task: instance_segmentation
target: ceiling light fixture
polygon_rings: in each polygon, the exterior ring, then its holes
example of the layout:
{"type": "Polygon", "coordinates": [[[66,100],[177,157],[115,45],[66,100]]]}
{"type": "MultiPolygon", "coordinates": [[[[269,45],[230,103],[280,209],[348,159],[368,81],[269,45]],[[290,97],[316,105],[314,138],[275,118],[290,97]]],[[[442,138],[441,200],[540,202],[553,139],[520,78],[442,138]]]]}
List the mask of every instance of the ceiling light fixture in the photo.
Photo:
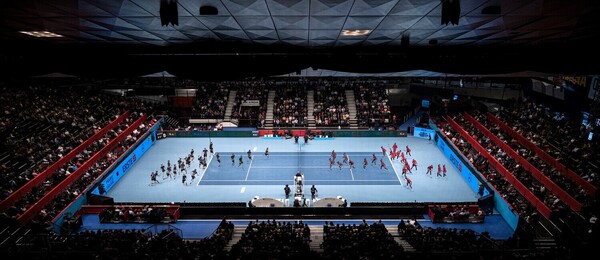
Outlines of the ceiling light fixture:
{"type": "Polygon", "coordinates": [[[54,38],[65,37],[62,35],[58,34],[47,31],[18,31],[21,33],[31,36],[36,37],[50,38],[54,38]]]}
{"type": "Polygon", "coordinates": [[[164,26],[172,25],[174,26],[178,25],[178,7],[177,0],[160,0],[160,7],[159,14],[160,12],[161,25],[164,26]]]}
{"type": "Polygon", "coordinates": [[[344,36],[365,36],[371,33],[372,30],[342,30],[341,35],[344,36]]]}
{"type": "Polygon", "coordinates": [[[205,6],[201,6],[199,10],[200,15],[204,16],[213,15],[218,15],[218,10],[216,7],[208,5],[203,5],[205,6]]]}
{"type": "Polygon", "coordinates": [[[444,25],[448,25],[449,22],[453,25],[458,25],[461,11],[460,2],[460,0],[441,0],[442,2],[442,7],[441,24],[444,25]]]}

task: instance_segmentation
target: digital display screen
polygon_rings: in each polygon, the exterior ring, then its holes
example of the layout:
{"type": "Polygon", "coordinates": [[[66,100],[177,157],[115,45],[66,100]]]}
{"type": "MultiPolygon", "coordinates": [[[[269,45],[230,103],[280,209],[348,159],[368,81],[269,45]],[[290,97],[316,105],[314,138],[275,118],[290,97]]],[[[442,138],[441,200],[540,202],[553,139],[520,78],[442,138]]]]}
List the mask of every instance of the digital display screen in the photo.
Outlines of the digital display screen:
{"type": "Polygon", "coordinates": [[[429,108],[430,104],[430,101],[425,99],[422,100],[422,105],[420,105],[424,108],[429,108]]]}
{"type": "Polygon", "coordinates": [[[591,114],[588,112],[582,112],[582,125],[587,126],[585,127],[589,127],[591,122],[590,123],[591,118],[591,114]]]}

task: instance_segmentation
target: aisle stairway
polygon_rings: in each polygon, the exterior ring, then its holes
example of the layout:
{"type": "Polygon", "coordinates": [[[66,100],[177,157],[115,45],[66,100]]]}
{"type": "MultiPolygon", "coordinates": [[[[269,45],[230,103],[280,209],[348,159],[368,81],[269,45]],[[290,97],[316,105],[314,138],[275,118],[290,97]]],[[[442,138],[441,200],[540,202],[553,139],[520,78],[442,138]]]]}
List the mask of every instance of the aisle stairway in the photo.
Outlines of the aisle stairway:
{"type": "Polygon", "coordinates": [[[166,114],[163,118],[163,123],[169,126],[174,129],[178,129],[181,125],[179,121],[180,120],[178,120],[167,115],[166,114]]]}
{"type": "Polygon", "coordinates": [[[228,92],[230,93],[229,94],[228,101],[226,107],[224,118],[224,121],[231,121],[231,117],[233,112],[233,108],[235,101],[236,96],[238,91],[232,90],[228,92]]]}
{"type": "Polygon", "coordinates": [[[308,92],[307,90],[307,111],[308,129],[316,129],[316,121],[312,111],[314,110],[314,92],[313,90],[309,90],[308,92]]]}
{"type": "Polygon", "coordinates": [[[268,94],[267,103],[267,109],[265,121],[265,126],[264,124],[265,129],[273,129],[274,124],[273,119],[274,102],[275,96],[276,94],[274,90],[270,90],[268,94]]]}
{"type": "Polygon", "coordinates": [[[356,106],[356,102],[353,90],[346,90],[346,98],[348,105],[348,110],[350,118],[350,129],[358,129],[357,110],[356,106]]]}
{"type": "Polygon", "coordinates": [[[401,246],[403,247],[405,252],[414,252],[416,251],[414,247],[413,247],[405,240],[401,237],[398,231],[398,226],[391,225],[387,225],[385,226],[389,233],[393,236],[395,241],[401,246]]]}
{"type": "Polygon", "coordinates": [[[323,226],[321,225],[309,225],[310,233],[310,238],[311,240],[309,244],[310,250],[315,252],[322,253],[323,251],[321,245],[323,242],[323,237],[324,235],[323,230],[323,226]]]}
{"type": "MultiPolygon", "coordinates": [[[[309,244],[311,250],[319,253],[323,252],[321,245],[323,242],[323,225],[309,225],[310,233],[310,238],[311,240],[309,244]]],[[[229,252],[235,244],[241,240],[242,236],[246,229],[246,226],[235,226],[232,238],[229,242],[225,247],[224,250],[229,252]]]]}
{"type": "Polygon", "coordinates": [[[557,244],[554,238],[535,238],[534,241],[535,248],[540,249],[555,249],[557,248],[557,244]]]}
{"type": "Polygon", "coordinates": [[[233,231],[232,237],[228,244],[225,246],[224,250],[228,252],[231,250],[232,246],[239,242],[241,239],[243,233],[244,235],[246,228],[246,226],[235,226],[234,229],[234,233],[233,231]]]}

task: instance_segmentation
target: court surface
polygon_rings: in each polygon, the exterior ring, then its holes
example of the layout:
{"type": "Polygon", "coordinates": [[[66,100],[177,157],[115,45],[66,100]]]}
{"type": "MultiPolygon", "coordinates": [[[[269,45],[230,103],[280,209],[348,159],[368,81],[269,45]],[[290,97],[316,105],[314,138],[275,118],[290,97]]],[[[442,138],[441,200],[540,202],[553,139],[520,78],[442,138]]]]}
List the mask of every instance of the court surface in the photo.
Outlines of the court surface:
{"type": "Polygon", "coordinates": [[[303,173],[306,185],[400,185],[400,177],[395,173],[387,156],[383,157],[381,151],[376,154],[377,159],[375,163],[371,163],[373,153],[347,152],[348,162],[344,163],[343,155],[338,155],[332,166],[330,166],[331,153],[315,152],[302,152],[298,153],[290,152],[271,153],[266,157],[263,150],[262,154],[253,153],[251,161],[245,154],[239,154],[231,161],[231,152],[222,153],[229,155],[226,161],[221,158],[221,165],[213,158],[202,178],[199,185],[281,185],[290,184],[290,176],[294,176],[298,172],[303,173]],[[379,159],[383,160],[387,168],[381,168],[379,159]],[[368,158],[366,167],[362,167],[364,158],[368,158]],[[354,168],[350,168],[349,161],[354,161],[354,168]],[[244,162],[240,165],[239,160],[240,155],[242,156],[244,162]],[[357,168],[357,160],[359,164],[357,168]]]}
{"type": "Polygon", "coordinates": [[[305,178],[305,186],[315,186],[318,190],[318,197],[332,197],[343,196],[349,203],[356,202],[475,202],[478,197],[433,143],[415,137],[393,138],[336,138],[313,140],[306,144],[296,144],[293,139],[269,138],[255,137],[251,138],[172,138],[158,140],[110,191],[106,195],[114,198],[115,202],[247,202],[256,196],[279,199],[285,196],[283,188],[286,183],[293,187],[293,177],[299,171],[303,173],[305,178]],[[182,183],[181,173],[174,179],[159,174],[159,184],[150,185],[150,172],[160,170],[160,164],[167,165],[168,159],[173,163],[189,154],[194,149],[194,160],[187,170],[187,186],[182,183]],[[389,157],[382,155],[381,145],[389,151],[395,142],[399,149],[405,151],[406,144],[410,147],[412,156],[407,155],[407,161],[417,160],[419,169],[407,175],[413,181],[412,189],[407,187],[405,179],[401,174],[402,164],[397,160],[391,161],[389,157]],[[208,148],[212,140],[215,152],[220,154],[221,163],[217,163],[216,156],[207,156],[208,167],[204,169],[200,167],[197,159],[204,148],[208,148]],[[446,164],[448,177],[436,177],[437,164],[446,164]],[[354,161],[355,169],[350,169],[349,163],[343,163],[344,152],[354,161]],[[329,169],[329,160],[332,150],[336,151],[337,157],[333,166],[329,169]],[[434,175],[424,175],[428,164],[434,165],[434,175]],[[199,173],[192,183],[190,176],[194,168],[199,173]],[[385,163],[387,170],[381,168],[380,159],[385,163]],[[268,146],[270,153],[268,157],[263,153],[268,146]],[[377,157],[376,162],[371,164],[373,153],[377,157]],[[248,159],[247,150],[251,151],[252,160],[248,159]],[[368,165],[363,169],[363,162],[366,157],[368,165]],[[232,165],[231,158],[233,153],[235,157],[232,165]],[[239,163],[240,155],[243,162],[239,163]],[[342,164],[340,169],[337,162],[342,164]]]}

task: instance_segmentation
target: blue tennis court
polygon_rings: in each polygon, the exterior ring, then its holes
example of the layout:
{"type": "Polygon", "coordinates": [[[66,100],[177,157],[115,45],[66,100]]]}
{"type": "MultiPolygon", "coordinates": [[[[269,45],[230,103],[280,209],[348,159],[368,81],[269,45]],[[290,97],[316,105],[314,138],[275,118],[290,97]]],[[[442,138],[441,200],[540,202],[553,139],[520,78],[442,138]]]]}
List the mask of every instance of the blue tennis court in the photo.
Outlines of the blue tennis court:
{"type": "Polygon", "coordinates": [[[401,184],[400,177],[395,173],[393,165],[387,156],[383,157],[381,152],[349,152],[345,153],[354,163],[355,168],[351,169],[349,163],[343,162],[343,154],[338,154],[334,164],[330,168],[331,153],[321,152],[289,152],[271,153],[268,157],[261,153],[253,153],[252,160],[248,159],[247,154],[226,152],[221,154],[221,164],[212,158],[204,174],[200,179],[199,185],[278,185],[293,184],[293,177],[299,171],[303,173],[307,185],[397,185],[401,184]],[[381,167],[379,159],[383,159],[387,169],[381,167]],[[375,163],[371,163],[373,154],[377,156],[375,163]],[[363,167],[363,159],[367,159],[367,166],[363,167]],[[239,164],[239,156],[243,157],[243,163],[239,164]],[[234,159],[230,160],[233,153],[234,159]]]}
{"type": "Polygon", "coordinates": [[[381,138],[377,137],[361,138],[335,138],[314,140],[306,144],[296,144],[292,139],[254,137],[248,138],[168,138],[157,141],[105,195],[115,198],[115,202],[132,202],[136,203],[153,202],[247,202],[255,196],[275,198],[285,198],[284,184],[293,185],[293,177],[299,169],[305,175],[305,185],[316,185],[320,197],[333,197],[342,196],[350,202],[460,202],[477,201],[478,196],[436,146],[426,140],[413,137],[395,138],[381,138]],[[167,164],[168,160],[175,162],[189,153],[192,148],[196,151],[195,160],[187,170],[189,183],[183,185],[180,173],[176,179],[168,178],[159,178],[160,184],[150,185],[150,172],[160,170],[160,164],[167,164]],[[415,158],[419,163],[419,169],[407,175],[413,182],[413,188],[408,188],[401,173],[402,165],[398,160],[390,161],[388,157],[383,157],[380,147],[390,148],[395,142],[403,149],[407,144],[412,150],[412,155],[407,157],[409,161],[415,158]],[[208,155],[208,167],[204,170],[199,166],[197,157],[203,149],[209,147],[210,142],[214,143],[215,153],[220,153],[221,165],[217,163],[216,156],[208,155]],[[424,174],[428,164],[446,164],[448,168],[448,176],[443,178],[424,174]],[[338,168],[337,161],[343,162],[343,152],[355,163],[355,168],[351,172],[348,164],[342,163],[342,170],[338,168]],[[338,159],[329,171],[329,160],[332,150],[336,151],[338,159]],[[198,170],[198,175],[193,181],[189,178],[193,170],[198,170]],[[380,158],[386,164],[388,171],[380,169],[380,158]],[[247,159],[247,150],[252,150],[253,161],[247,159]],[[271,153],[268,159],[263,155],[267,147],[271,153]],[[363,170],[363,161],[366,156],[369,165],[363,170]],[[376,164],[371,164],[373,152],[377,157],[376,164]],[[243,166],[238,166],[240,155],[243,159],[243,166]],[[230,157],[233,152],[235,155],[233,167],[230,157]]]}

